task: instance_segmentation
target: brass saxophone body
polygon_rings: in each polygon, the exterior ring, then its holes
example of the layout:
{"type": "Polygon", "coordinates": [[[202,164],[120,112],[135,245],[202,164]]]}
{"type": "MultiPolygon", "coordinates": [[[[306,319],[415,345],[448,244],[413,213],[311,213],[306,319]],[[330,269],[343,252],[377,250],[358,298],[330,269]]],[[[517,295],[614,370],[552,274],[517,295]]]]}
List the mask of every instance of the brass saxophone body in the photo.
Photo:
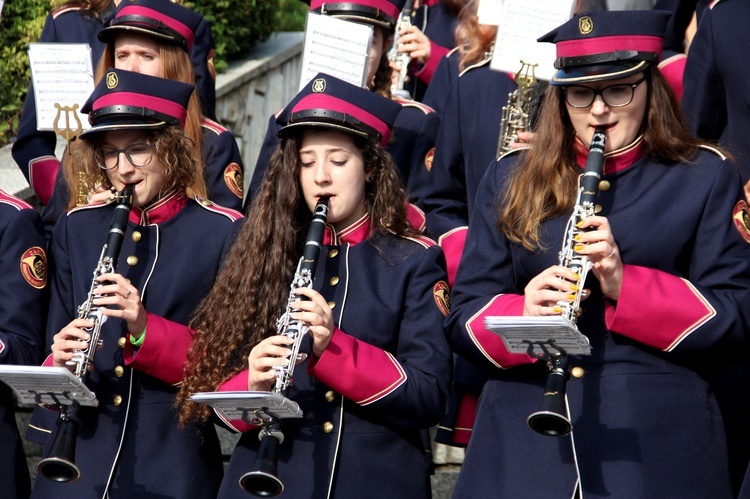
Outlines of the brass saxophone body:
{"type": "Polygon", "coordinates": [[[502,113],[496,158],[512,150],[511,144],[518,141],[518,133],[530,130],[533,121],[532,117],[538,94],[540,82],[535,78],[534,69],[538,64],[530,64],[520,61],[522,65],[520,70],[515,75],[514,80],[518,88],[508,94],[508,102],[502,109],[502,113]]]}

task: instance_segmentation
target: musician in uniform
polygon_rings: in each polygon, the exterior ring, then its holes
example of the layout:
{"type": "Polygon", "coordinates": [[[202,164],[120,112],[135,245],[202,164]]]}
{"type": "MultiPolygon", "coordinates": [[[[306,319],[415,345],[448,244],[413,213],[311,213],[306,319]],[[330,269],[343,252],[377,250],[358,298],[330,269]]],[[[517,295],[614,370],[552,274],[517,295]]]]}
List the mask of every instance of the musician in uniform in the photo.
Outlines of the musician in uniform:
{"type": "MultiPolygon", "coordinates": [[[[418,188],[413,183],[412,172],[428,167],[432,160],[436,139],[440,126],[440,120],[430,107],[413,100],[391,95],[391,73],[387,53],[391,45],[396,23],[406,0],[348,0],[344,2],[328,3],[321,0],[311,0],[311,11],[317,13],[345,20],[373,26],[373,38],[368,60],[366,83],[367,88],[386,97],[391,98],[401,105],[401,111],[393,126],[393,136],[386,149],[392,156],[412,201],[419,206],[421,202],[411,194],[418,188]]],[[[246,205],[250,202],[259,189],[269,164],[270,157],[279,142],[275,135],[279,128],[273,115],[269,121],[267,133],[253,173],[246,205]]],[[[423,214],[419,213],[417,218],[413,217],[413,223],[420,228],[424,225],[423,214]]]]}
{"type": "Polygon", "coordinates": [[[465,247],[452,295],[452,309],[446,323],[454,349],[488,371],[489,378],[479,401],[476,422],[455,490],[455,497],[733,497],[723,423],[712,388],[701,374],[713,366],[747,357],[750,302],[750,229],[740,221],[748,209],[737,168],[717,149],[700,144],[684,127],[675,97],[657,68],[668,13],[656,11],[583,12],[539,40],[556,43],[558,69],[545,96],[533,147],[505,156],[488,170],[479,187],[465,247]],[[547,374],[546,362],[528,353],[511,353],[501,338],[484,324],[488,316],[553,316],[562,314],[564,306],[581,313],[574,325],[590,340],[590,355],[568,355],[567,388],[543,394],[547,374]],[[576,220],[571,214],[594,131],[601,126],[604,134],[603,170],[593,215],[576,220]],[[527,425],[527,419],[548,396],[563,403],[554,420],[572,423],[572,433],[555,437],[535,433],[527,425]],[[559,256],[562,243],[580,257],[585,256],[594,265],[585,284],[559,256]],[[576,223],[576,236],[564,230],[570,220],[576,223]],[[585,298],[579,308],[572,305],[579,298],[585,298]]]}
{"type": "MultiPolygon", "coordinates": [[[[193,85],[110,68],[83,107],[93,127],[83,133],[70,163],[85,172],[87,182],[96,181],[119,192],[127,185],[134,186],[133,203],[115,271],[98,276],[92,285],[92,269],[96,269],[115,209],[115,203],[98,203],[72,208],[56,224],[51,250],[53,265],[47,337],[52,350],[44,365],[66,366],[76,350],[86,350],[88,335],[82,328],[92,326],[90,319],[78,316],[77,308],[88,301],[102,308],[106,321],[99,336],[104,345],[97,351],[86,384],[97,395],[98,407],[82,407],[74,461],[81,475],[74,483],[60,483],[39,475],[33,489],[33,497],[214,497],[222,477],[221,451],[213,425],[194,425],[178,430],[174,399],[190,339],[186,321],[209,289],[239,225],[240,213],[188,195],[185,190],[200,178],[192,143],[183,130],[193,85]]],[[[57,412],[38,406],[32,420],[28,437],[46,444],[45,455],[50,449],[57,412]]],[[[78,177],[67,172],[71,192],[76,192],[78,177]]]]}
{"type": "MultiPolygon", "coordinates": [[[[54,132],[37,130],[36,108],[33,85],[31,81],[22,111],[17,138],[12,147],[12,155],[42,205],[52,204],[49,214],[44,216],[48,232],[63,209],[68,201],[57,194],[52,200],[61,161],[55,156],[56,138],[54,132]]],[[[106,46],[98,34],[121,0],[70,0],[53,11],[46,20],[38,42],[85,43],[91,48],[92,66],[96,66],[106,46]]],[[[195,73],[204,114],[213,118],[215,112],[215,76],[213,72],[214,43],[208,22],[194,11],[191,16],[195,16],[193,48],[190,60],[195,73]]],[[[64,193],[66,187],[62,185],[58,188],[64,193]]],[[[189,10],[175,5],[175,8],[189,10]]]]}
{"type": "MultiPolygon", "coordinates": [[[[2,281],[0,292],[0,364],[37,365],[42,354],[48,301],[48,265],[41,219],[37,211],[26,202],[11,195],[0,189],[0,274],[2,281]]],[[[29,497],[30,485],[28,467],[16,421],[12,392],[8,386],[0,382],[0,466],[0,481],[3,497],[20,499],[29,497]]]]}
{"type": "MultiPolygon", "coordinates": [[[[191,393],[216,390],[267,391],[274,387],[277,358],[289,355],[291,337],[279,334],[273,324],[290,306],[291,318],[309,325],[309,333],[299,337],[303,360],[296,367],[288,396],[303,410],[303,418],[282,420],[284,439],[278,450],[278,477],[284,485],[283,498],[430,497],[430,445],[424,434],[444,415],[450,378],[450,353],[442,324],[448,309],[448,290],[441,249],[414,229],[407,220],[406,196],[391,159],[384,151],[400,106],[381,96],[321,73],[303,88],[277,119],[281,141],[275,152],[262,186],[212,291],[195,314],[196,339],[185,370],[186,377],[178,398],[183,405],[183,420],[210,418],[209,408],[186,402],[191,393]],[[297,288],[290,297],[290,284],[313,210],[320,196],[330,196],[327,221],[312,288],[297,288]],[[229,300],[234,307],[219,306],[229,300]]],[[[243,421],[225,421],[233,430],[245,431],[233,453],[219,497],[247,497],[237,482],[250,469],[259,449],[258,429],[243,421]]]]}

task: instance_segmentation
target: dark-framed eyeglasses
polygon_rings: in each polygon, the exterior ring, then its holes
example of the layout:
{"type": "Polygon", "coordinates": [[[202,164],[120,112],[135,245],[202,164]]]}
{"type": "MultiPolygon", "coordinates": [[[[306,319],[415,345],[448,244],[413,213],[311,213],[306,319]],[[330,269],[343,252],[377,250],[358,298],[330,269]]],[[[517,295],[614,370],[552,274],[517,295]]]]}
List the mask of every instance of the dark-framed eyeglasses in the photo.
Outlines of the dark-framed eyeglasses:
{"type": "Polygon", "coordinates": [[[143,167],[149,165],[153,158],[153,144],[145,143],[136,143],[131,145],[124,149],[119,149],[107,146],[102,146],[95,149],[94,154],[95,160],[98,166],[104,170],[112,170],[118,166],[120,154],[124,152],[128,161],[135,167],[143,167]]]}
{"type": "Polygon", "coordinates": [[[579,85],[574,85],[563,87],[564,94],[566,103],[572,107],[577,108],[587,108],[593,104],[597,95],[601,96],[605,104],[609,107],[623,107],[628,105],[632,102],[634,95],[634,91],[639,84],[646,80],[645,76],[635,82],[627,84],[616,84],[596,89],[587,86],[579,85]]]}

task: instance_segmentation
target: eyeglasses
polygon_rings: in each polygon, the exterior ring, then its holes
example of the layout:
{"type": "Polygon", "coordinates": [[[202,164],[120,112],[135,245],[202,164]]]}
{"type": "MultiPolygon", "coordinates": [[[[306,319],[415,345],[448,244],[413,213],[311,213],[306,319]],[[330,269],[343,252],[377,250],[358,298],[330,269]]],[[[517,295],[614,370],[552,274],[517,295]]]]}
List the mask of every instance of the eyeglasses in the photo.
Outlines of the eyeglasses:
{"type": "Polygon", "coordinates": [[[600,95],[605,104],[610,107],[623,107],[629,105],[633,99],[635,88],[647,78],[643,77],[632,84],[616,84],[597,89],[585,86],[577,85],[563,87],[565,99],[568,105],[575,108],[587,108],[593,104],[597,95],[600,95]]]}
{"type": "Polygon", "coordinates": [[[119,162],[120,153],[124,153],[128,161],[135,167],[143,167],[149,165],[153,158],[153,145],[148,143],[137,143],[131,145],[124,149],[120,149],[104,146],[96,148],[94,152],[95,161],[100,168],[104,170],[111,170],[117,167],[119,162]]]}

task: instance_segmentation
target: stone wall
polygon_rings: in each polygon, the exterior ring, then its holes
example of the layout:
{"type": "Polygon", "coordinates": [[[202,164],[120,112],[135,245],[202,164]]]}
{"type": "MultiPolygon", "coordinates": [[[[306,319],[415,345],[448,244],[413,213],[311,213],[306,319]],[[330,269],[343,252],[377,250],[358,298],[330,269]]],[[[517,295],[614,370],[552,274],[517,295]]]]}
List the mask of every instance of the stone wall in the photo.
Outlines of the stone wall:
{"type": "MultiPolygon", "coordinates": [[[[235,135],[245,166],[245,187],[246,192],[263,141],[270,116],[279,111],[298,92],[303,40],[303,33],[275,33],[269,41],[256,47],[247,59],[233,63],[223,72],[217,76],[216,92],[217,96],[216,114],[219,121],[235,135]]],[[[450,497],[463,456],[463,450],[440,445],[436,445],[433,450],[435,473],[432,480],[434,499],[444,499],[450,497]]],[[[11,157],[9,145],[0,150],[0,188],[27,200],[33,201],[33,194],[28,184],[11,157]]],[[[32,477],[37,474],[34,468],[43,451],[39,445],[27,442],[25,447],[32,477]]],[[[220,428],[219,433],[226,460],[231,454],[238,437],[220,428]]],[[[31,407],[18,407],[17,419],[22,435],[28,426],[31,411],[31,407]]],[[[57,150],[58,156],[62,154],[64,143],[59,140],[57,150]]]]}

